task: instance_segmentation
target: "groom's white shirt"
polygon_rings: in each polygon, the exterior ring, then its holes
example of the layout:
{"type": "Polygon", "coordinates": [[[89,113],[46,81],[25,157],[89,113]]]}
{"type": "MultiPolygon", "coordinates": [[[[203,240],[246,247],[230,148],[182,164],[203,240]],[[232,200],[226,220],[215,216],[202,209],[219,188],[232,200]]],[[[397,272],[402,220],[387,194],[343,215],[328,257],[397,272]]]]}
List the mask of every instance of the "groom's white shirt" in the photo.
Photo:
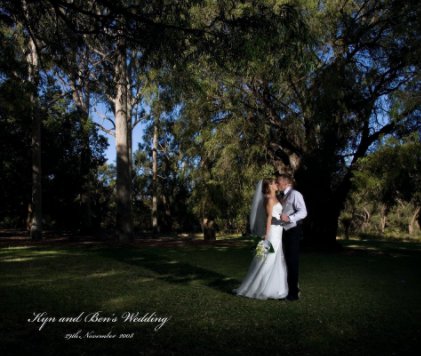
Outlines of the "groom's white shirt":
{"type": "Polygon", "coordinates": [[[288,230],[296,226],[298,221],[304,219],[307,215],[307,211],[305,203],[303,197],[301,193],[295,190],[289,185],[284,191],[284,196],[286,199],[284,202],[285,205],[284,208],[288,209],[289,206],[293,210],[284,212],[289,215],[290,222],[283,225],[284,229],[288,230]]]}

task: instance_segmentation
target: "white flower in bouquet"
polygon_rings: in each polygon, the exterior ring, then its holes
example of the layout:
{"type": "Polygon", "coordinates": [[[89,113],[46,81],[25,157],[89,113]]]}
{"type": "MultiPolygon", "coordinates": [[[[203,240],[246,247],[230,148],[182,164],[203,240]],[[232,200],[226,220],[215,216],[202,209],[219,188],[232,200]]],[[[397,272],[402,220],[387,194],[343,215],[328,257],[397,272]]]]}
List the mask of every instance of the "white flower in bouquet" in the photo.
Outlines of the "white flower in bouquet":
{"type": "Polygon", "coordinates": [[[274,251],[272,244],[267,240],[263,240],[259,242],[256,247],[256,256],[261,258],[266,257],[268,253],[273,253],[274,251]]]}

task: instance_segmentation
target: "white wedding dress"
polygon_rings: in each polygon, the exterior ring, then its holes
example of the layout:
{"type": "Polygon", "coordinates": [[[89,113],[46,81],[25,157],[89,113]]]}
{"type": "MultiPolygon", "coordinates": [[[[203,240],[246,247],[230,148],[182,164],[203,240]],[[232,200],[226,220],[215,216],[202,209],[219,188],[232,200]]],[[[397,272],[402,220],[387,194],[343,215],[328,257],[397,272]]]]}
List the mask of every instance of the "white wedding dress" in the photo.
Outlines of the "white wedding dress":
{"type": "MultiPolygon", "coordinates": [[[[269,236],[269,240],[274,248],[275,253],[268,253],[266,257],[261,257],[255,256],[252,261],[247,274],[243,280],[239,288],[233,291],[236,295],[258,299],[281,299],[286,297],[288,293],[287,276],[286,267],[282,245],[282,237],[283,227],[279,225],[271,225],[269,236]]],[[[272,217],[279,219],[282,209],[281,203],[277,203],[273,206],[272,213],[272,217]]]]}

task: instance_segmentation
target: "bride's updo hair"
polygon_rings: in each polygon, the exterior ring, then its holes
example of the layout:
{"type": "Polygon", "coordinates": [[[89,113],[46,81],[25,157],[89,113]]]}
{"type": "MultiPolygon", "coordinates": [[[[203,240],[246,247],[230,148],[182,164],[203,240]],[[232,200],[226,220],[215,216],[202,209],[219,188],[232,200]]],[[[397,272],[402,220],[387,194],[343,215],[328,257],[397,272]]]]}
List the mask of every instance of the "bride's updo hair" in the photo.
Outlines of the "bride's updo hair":
{"type": "Polygon", "coordinates": [[[275,178],[264,178],[262,182],[262,193],[265,195],[270,194],[270,183],[271,185],[274,181],[275,183],[275,178]]]}

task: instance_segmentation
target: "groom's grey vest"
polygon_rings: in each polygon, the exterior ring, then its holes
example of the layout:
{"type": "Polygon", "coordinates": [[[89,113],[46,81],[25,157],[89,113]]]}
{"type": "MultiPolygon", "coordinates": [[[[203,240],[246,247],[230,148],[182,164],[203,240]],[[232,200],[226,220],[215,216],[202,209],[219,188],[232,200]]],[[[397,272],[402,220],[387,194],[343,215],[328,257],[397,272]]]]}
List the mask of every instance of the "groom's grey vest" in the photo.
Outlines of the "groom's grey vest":
{"type": "MultiPolygon", "coordinates": [[[[282,204],[283,208],[282,214],[287,214],[288,216],[293,214],[297,212],[294,208],[294,199],[295,199],[294,195],[298,193],[299,195],[300,193],[294,189],[290,189],[286,195],[282,198],[279,199],[281,204],[282,204]]],[[[272,217],[272,225],[279,225],[283,226],[285,230],[288,230],[296,226],[302,222],[302,220],[299,220],[295,222],[291,222],[287,223],[283,222],[279,219],[272,217]]]]}

